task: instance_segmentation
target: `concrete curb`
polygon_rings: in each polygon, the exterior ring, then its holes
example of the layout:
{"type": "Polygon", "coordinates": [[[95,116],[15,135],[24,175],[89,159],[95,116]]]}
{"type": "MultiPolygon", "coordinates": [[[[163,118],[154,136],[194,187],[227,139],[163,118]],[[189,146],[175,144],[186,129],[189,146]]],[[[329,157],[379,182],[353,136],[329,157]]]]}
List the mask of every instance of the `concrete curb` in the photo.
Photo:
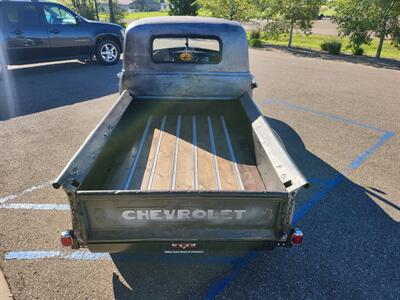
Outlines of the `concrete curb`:
{"type": "Polygon", "coordinates": [[[12,295],[7,282],[6,281],[5,277],[3,273],[0,268],[0,299],[5,299],[3,300],[9,299],[13,299],[12,295]]]}

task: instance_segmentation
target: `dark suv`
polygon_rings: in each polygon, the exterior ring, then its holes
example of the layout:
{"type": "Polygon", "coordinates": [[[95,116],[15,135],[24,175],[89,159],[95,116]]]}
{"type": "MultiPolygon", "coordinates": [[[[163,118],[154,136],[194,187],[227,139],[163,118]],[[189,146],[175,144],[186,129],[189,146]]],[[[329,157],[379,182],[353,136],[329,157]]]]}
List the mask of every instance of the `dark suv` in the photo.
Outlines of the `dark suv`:
{"type": "Polygon", "coordinates": [[[0,69],[6,65],[31,63],[69,59],[74,58],[84,60],[89,60],[95,56],[98,62],[105,65],[116,64],[119,60],[122,50],[124,29],[120,25],[91,21],[80,16],[66,7],[57,3],[41,2],[17,2],[0,0],[0,69]]]}

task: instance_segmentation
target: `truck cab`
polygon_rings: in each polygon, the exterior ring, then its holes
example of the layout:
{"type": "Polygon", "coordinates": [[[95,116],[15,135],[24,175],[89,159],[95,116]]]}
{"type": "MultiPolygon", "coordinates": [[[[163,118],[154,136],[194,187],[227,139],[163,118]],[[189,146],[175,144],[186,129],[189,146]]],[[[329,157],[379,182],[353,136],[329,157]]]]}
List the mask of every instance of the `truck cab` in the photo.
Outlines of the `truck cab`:
{"type": "Polygon", "coordinates": [[[249,68],[246,33],[239,23],[220,19],[195,17],[162,17],[146,19],[132,23],[126,31],[123,68],[120,81],[121,96],[112,108],[67,165],[52,186],[64,189],[69,199],[72,213],[72,229],[63,233],[62,240],[74,248],[87,247],[92,251],[120,252],[131,251],[152,251],[170,253],[202,253],[219,250],[267,250],[279,245],[291,246],[302,242],[302,232],[291,225],[296,195],[308,183],[287,152],[252,99],[252,90],[255,86],[249,68]]]}

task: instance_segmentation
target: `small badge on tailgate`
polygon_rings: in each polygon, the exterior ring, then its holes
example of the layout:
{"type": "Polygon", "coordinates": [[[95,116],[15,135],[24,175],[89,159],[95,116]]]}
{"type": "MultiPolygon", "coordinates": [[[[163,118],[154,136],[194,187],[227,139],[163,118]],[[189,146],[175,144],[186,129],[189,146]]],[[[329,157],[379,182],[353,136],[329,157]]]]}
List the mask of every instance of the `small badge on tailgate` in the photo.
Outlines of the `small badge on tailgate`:
{"type": "Polygon", "coordinates": [[[203,253],[203,251],[201,250],[196,250],[197,244],[195,243],[171,243],[171,246],[172,250],[167,250],[163,252],[168,253],[203,253]]]}
{"type": "Polygon", "coordinates": [[[173,249],[180,250],[184,250],[195,249],[197,245],[196,243],[172,243],[171,246],[173,249]]]}

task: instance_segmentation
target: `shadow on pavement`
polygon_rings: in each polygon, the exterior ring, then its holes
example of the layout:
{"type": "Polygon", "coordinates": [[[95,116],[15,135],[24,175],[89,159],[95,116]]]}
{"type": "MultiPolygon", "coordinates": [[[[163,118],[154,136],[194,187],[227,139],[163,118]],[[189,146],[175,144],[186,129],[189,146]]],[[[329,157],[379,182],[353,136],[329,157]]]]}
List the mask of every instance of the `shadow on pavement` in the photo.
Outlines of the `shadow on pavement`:
{"type": "Polygon", "coordinates": [[[112,94],[118,92],[118,82],[117,73],[121,71],[122,66],[121,63],[113,66],[103,66],[96,63],[84,64],[77,61],[67,61],[62,63],[33,65],[8,70],[4,77],[0,82],[0,120],[5,120],[20,116],[26,115],[59,107],[89,100],[112,94]]]}
{"type": "MultiPolygon", "coordinates": [[[[323,198],[321,202],[302,219],[298,225],[305,233],[305,241],[302,247],[292,249],[278,248],[270,252],[259,253],[252,259],[234,260],[229,264],[205,263],[200,259],[188,263],[186,256],[175,256],[173,262],[165,255],[158,255],[155,259],[136,262],[120,259],[118,255],[111,255],[121,277],[114,273],[113,280],[115,299],[211,299],[218,295],[228,299],[293,299],[304,298],[313,299],[340,298],[344,299],[355,298],[385,299],[397,297],[400,293],[398,261],[400,226],[375,204],[368,195],[369,191],[344,177],[342,182],[323,198]]],[[[283,140],[288,151],[305,175],[313,182],[312,187],[299,193],[297,210],[313,196],[324,192],[327,182],[341,174],[322,160],[305,149],[303,142],[294,130],[283,122],[273,119],[268,119],[270,124],[283,140]]]]}
{"type": "Polygon", "coordinates": [[[277,49],[286,53],[292,54],[292,55],[304,57],[319,58],[327,60],[340,61],[361,64],[374,67],[381,68],[391,69],[396,70],[400,70],[400,61],[395,59],[383,58],[377,59],[373,57],[363,56],[356,56],[342,53],[338,55],[332,55],[325,52],[315,50],[296,47],[289,48],[285,46],[275,45],[266,44],[262,49],[264,50],[277,49]]]}

